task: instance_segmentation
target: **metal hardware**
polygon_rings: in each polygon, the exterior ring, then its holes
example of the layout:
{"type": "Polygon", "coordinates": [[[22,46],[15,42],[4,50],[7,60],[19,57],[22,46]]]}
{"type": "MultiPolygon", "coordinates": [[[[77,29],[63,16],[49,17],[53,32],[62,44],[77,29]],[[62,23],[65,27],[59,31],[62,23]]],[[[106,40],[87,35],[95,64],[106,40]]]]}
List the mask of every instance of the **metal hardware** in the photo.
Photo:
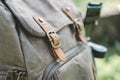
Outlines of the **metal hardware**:
{"type": "Polygon", "coordinates": [[[52,47],[55,48],[59,48],[61,46],[61,42],[60,41],[58,45],[54,45],[52,41],[51,43],[52,47]]]}
{"type": "Polygon", "coordinates": [[[50,41],[53,48],[59,48],[61,46],[61,42],[59,40],[59,44],[55,45],[53,42],[53,39],[51,39],[50,34],[56,34],[57,35],[55,31],[54,30],[50,30],[52,31],[47,32],[47,37],[48,35],[49,41],[50,41]]]}
{"type": "Polygon", "coordinates": [[[50,31],[49,32],[48,30],[47,35],[49,39],[49,41],[52,41],[51,37],[48,35],[54,33],[55,34],[57,33],[53,30],[50,31]]]}
{"type": "Polygon", "coordinates": [[[66,10],[69,11],[72,9],[68,6],[66,6],[66,10]]]}
{"type": "Polygon", "coordinates": [[[39,17],[39,21],[41,22],[45,21],[43,19],[39,17]]]}
{"type": "Polygon", "coordinates": [[[8,71],[6,75],[5,80],[15,80],[13,79],[18,80],[23,80],[26,74],[26,72],[21,70],[15,69],[12,69],[8,70],[8,71]]]}
{"type": "Polygon", "coordinates": [[[81,32],[83,28],[83,24],[79,22],[75,22],[75,23],[77,30],[78,34],[81,34],[81,32]]]}

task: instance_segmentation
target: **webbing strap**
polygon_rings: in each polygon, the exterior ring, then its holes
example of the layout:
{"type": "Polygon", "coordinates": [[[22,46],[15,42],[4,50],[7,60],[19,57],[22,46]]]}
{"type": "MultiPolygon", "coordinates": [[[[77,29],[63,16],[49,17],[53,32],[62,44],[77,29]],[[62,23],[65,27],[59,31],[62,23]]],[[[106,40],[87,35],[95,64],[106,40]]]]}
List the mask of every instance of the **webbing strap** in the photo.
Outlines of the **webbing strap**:
{"type": "Polygon", "coordinates": [[[78,20],[76,15],[72,9],[71,11],[71,8],[67,6],[63,6],[62,11],[74,22],[76,31],[76,36],[75,34],[77,41],[80,41],[84,43],[88,43],[87,42],[85,38],[82,34],[81,32],[83,28],[83,23],[79,21],[78,20]]]}
{"type": "Polygon", "coordinates": [[[36,22],[42,29],[46,34],[50,42],[53,53],[55,58],[60,60],[61,61],[65,61],[66,59],[65,55],[60,47],[61,44],[60,39],[58,34],[57,36],[57,34],[54,30],[52,26],[41,18],[39,17],[35,17],[37,16],[33,17],[33,18],[36,22]]]}

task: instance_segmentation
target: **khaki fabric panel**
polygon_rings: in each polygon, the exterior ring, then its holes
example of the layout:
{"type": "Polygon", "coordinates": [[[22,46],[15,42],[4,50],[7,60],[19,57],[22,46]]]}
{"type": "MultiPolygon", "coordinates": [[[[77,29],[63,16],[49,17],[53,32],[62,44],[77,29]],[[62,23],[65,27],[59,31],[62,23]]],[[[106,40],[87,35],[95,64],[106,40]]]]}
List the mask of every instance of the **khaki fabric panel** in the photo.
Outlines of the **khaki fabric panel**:
{"type": "Polygon", "coordinates": [[[82,20],[79,12],[75,6],[72,2],[71,0],[63,1],[65,0],[35,0],[37,1],[31,0],[5,0],[6,3],[13,13],[18,19],[25,29],[30,33],[35,36],[45,36],[45,34],[42,30],[36,23],[33,19],[33,16],[38,16],[42,18],[49,23],[54,27],[55,31],[58,31],[64,27],[69,24],[70,24],[74,23],[64,14],[62,10],[61,10],[64,5],[66,5],[66,7],[70,7],[76,14],[78,18],[78,19],[82,20]]]}
{"type": "Polygon", "coordinates": [[[13,13],[18,19],[26,30],[30,33],[35,36],[45,36],[45,34],[42,30],[36,23],[33,19],[33,16],[37,16],[41,17],[52,25],[55,29],[55,31],[58,31],[59,30],[66,25],[71,24],[72,22],[62,11],[61,9],[62,5],[55,0],[35,0],[37,1],[31,0],[7,0],[5,1],[6,3],[12,11],[13,13]],[[57,4],[59,5],[56,5],[57,4]]]}
{"type": "Polygon", "coordinates": [[[21,45],[22,45],[23,51],[25,58],[26,64],[28,75],[28,80],[38,80],[42,80],[42,77],[44,70],[49,63],[53,61],[54,58],[50,55],[51,51],[50,52],[47,42],[46,44],[43,38],[36,37],[29,35],[28,35],[21,30],[20,31],[21,45]],[[39,77],[41,76],[41,78],[39,79],[37,78],[39,77]]]}
{"type": "MultiPolygon", "coordinates": [[[[20,34],[20,39],[23,52],[25,59],[27,69],[28,73],[28,80],[42,80],[43,75],[44,71],[49,64],[53,61],[54,61],[54,57],[52,57],[52,53],[49,46],[47,41],[45,37],[45,33],[42,30],[33,19],[33,16],[39,16],[43,18],[44,20],[49,22],[54,28],[57,33],[60,36],[61,44],[62,42],[61,47],[62,49],[65,53],[73,48],[78,44],[75,38],[75,32],[72,30],[75,30],[70,28],[72,27],[67,25],[72,24],[74,23],[61,11],[61,10],[63,3],[67,3],[70,1],[67,2],[63,0],[35,0],[5,0],[5,2],[11,10],[12,12],[19,21],[20,22],[18,25],[18,22],[16,28],[19,30],[20,34]]],[[[76,56],[78,60],[79,64],[77,66],[73,59],[69,64],[69,62],[64,65],[67,66],[72,65],[73,67],[70,66],[70,69],[76,67],[77,67],[76,72],[74,73],[79,73],[82,74],[78,68],[80,67],[82,69],[89,72],[84,72],[84,77],[87,77],[84,79],[81,77],[82,80],[93,80],[92,69],[91,71],[92,61],[92,56],[91,51],[86,48],[85,51],[86,51],[84,55],[84,53],[80,53],[81,57],[80,56],[76,56]],[[85,69],[84,67],[85,65],[85,69]],[[72,62],[74,63],[71,63],[72,62]],[[85,75],[86,74],[88,75],[85,75]],[[88,78],[89,77],[91,78],[88,78]]],[[[14,42],[15,44],[13,45],[18,45],[16,48],[19,46],[19,42],[15,28],[15,24],[13,24],[13,29],[10,28],[10,32],[14,33],[14,36],[9,37],[12,39],[15,39],[14,42]],[[16,43],[16,38],[18,42],[16,43]]],[[[24,60],[21,56],[22,56],[20,49],[20,47],[17,49],[19,50],[18,53],[17,52],[12,52],[15,54],[18,54],[20,56],[16,58],[21,60],[22,59],[24,60]]],[[[64,78],[63,80],[69,80],[68,75],[72,75],[73,73],[69,73],[71,74],[64,75],[63,78],[64,78]]],[[[79,13],[79,11],[78,13],[75,7],[74,8],[76,13],[79,17],[80,19],[79,13]]],[[[60,80],[62,80],[62,75],[60,73],[60,80]]],[[[75,6],[74,5],[70,3],[71,7],[75,6]]],[[[62,67],[58,70],[62,71],[62,67]]],[[[64,69],[68,70],[67,68],[63,67],[64,69]]],[[[66,72],[66,71],[62,73],[65,74],[66,72]]],[[[17,62],[18,63],[21,65],[20,62],[17,62]]],[[[13,50],[14,46],[13,47],[11,50],[13,50]]],[[[14,58],[14,55],[11,56],[14,58]]],[[[15,63],[17,63],[16,62],[12,62],[15,63]]],[[[10,21],[12,21],[11,19],[10,21]]],[[[22,62],[24,61],[20,61],[22,62]]],[[[79,77],[78,75],[77,77],[79,77]]],[[[84,34],[84,31],[83,32],[84,34]]]]}
{"type": "MultiPolygon", "coordinates": [[[[42,78],[41,76],[42,76],[45,69],[48,65],[49,64],[54,60],[54,57],[52,57],[52,53],[50,49],[50,45],[49,47],[46,38],[36,37],[30,35],[25,32],[24,33],[22,29],[20,29],[20,38],[22,43],[23,51],[25,57],[26,65],[28,73],[28,78],[32,80],[37,80],[37,78],[39,78],[38,80],[42,78]]],[[[61,29],[58,33],[60,37],[62,45],[61,43],[61,47],[64,52],[66,52],[71,49],[77,45],[77,42],[74,35],[73,35],[71,30],[69,26],[64,27],[62,30],[61,29]],[[64,35],[65,34],[67,35],[64,35]]]]}
{"type": "Polygon", "coordinates": [[[21,51],[19,40],[15,27],[15,24],[12,16],[9,10],[3,5],[1,1],[0,2],[0,66],[3,65],[16,66],[25,67],[23,55],[21,51]]]}
{"type": "Polygon", "coordinates": [[[59,80],[94,80],[92,66],[93,62],[92,61],[92,57],[90,52],[92,51],[90,49],[87,45],[83,51],[82,51],[76,56],[61,67],[57,72],[57,73],[59,80]]]}

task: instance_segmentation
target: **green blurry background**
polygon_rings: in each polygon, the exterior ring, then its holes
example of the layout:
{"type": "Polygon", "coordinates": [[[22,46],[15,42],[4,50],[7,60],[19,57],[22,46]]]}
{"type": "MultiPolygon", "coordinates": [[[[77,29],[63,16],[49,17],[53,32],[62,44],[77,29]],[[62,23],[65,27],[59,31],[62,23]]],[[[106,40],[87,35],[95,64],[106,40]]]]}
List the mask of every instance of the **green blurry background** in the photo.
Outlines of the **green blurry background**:
{"type": "MultiPolygon", "coordinates": [[[[120,30],[120,0],[90,0],[92,1],[102,1],[103,5],[103,9],[102,7],[103,13],[104,13],[105,10],[108,14],[108,16],[111,15],[110,18],[104,19],[103,17],[102,21],[103,20],[102,25],[104,25],[104,23],[103,22],[104,22],[108,21],[108,25],[109,24],[111,25],[106,26],[106,23],[105,23],[105,26],[101,27],[102,26],[93,27],[90,33],[90,35],[92,39],[92,41],[96,42],[97,43],[101,44],[107,47],[108,48],[108,52],[106,54],[105,58],[100,59],[98,58],[95,59],[97,68],[98,76],[98,80],[120,80],[120,55],[119,57],[120,53],[120,36],[119,38],[120,30]],[[115,16],[112,14],[116,14],[115,16]],[[112,24],[109,23],[114,23],[112,24]]],[[[82,14],[83,18],[84,18],[86,13],[87,5],[89,1],[89,0],[73,0],[77,6],[79,10],[82,14]]],[[[101,13],[101,16],[104,17],[106,16],[101,13]]]]}

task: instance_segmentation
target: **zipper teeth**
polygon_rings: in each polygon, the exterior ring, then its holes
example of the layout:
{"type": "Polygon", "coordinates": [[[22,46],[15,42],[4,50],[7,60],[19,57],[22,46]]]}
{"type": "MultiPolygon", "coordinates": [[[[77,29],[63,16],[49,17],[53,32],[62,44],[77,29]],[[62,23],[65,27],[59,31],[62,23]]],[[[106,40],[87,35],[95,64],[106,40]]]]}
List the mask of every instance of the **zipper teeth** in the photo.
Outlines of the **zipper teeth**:
{"type": "Polygon", "coordinates": [[[50,75],[52,71],[55,66],[59,64],[57,61],[56,63],[52,65],[52,66],[48,72],[47,77],[46,75],[45,80],[48,80],[49,78],[49,73],[50,75]]]}
{"type": "Polygon", "coordinates": [[[77,46],[67,52],[66,52],[65,56],[66,54],[67,58],[66,62],[63,63],[62,61],[61,63],[56,61],[55,61],[49,64],[46,69],[44,73],[44,75],[43,80],[48,80],[52,77],[50,76],[54,76],[53,75],[59,67],[60,67],[66,63],[71,59],[76,56],[79,52],[84,50],[85,46],[83,44],[82,46],[80,45],[77,46]]]}

